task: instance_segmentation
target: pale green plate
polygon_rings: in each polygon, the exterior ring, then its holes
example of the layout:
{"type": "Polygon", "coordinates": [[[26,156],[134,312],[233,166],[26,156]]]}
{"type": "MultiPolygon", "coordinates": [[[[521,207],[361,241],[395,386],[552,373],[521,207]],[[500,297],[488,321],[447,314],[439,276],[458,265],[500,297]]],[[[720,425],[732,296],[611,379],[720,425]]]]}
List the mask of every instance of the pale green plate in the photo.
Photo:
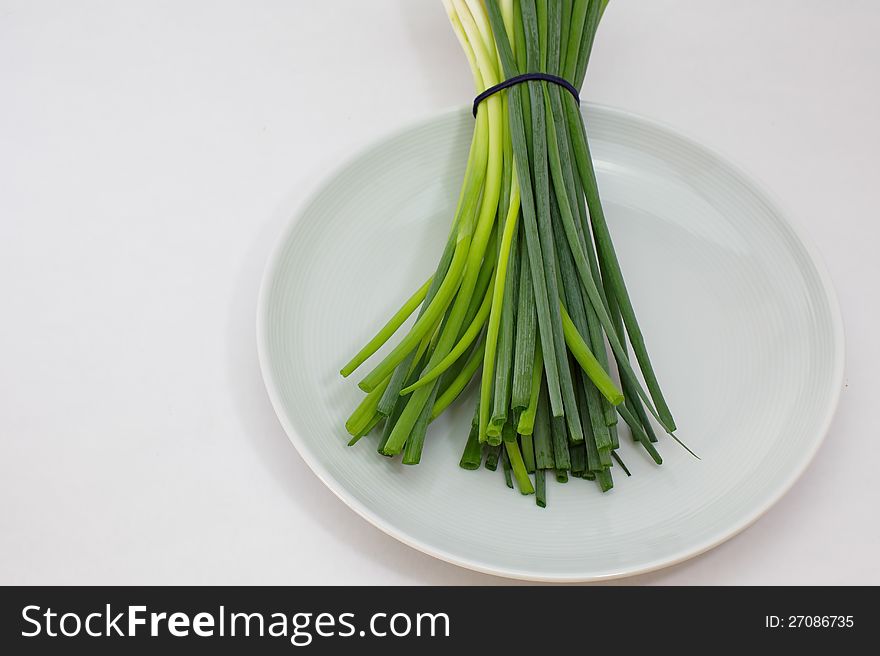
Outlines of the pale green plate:
{"type": "Polygon", "coordinates": [[[343,423],[362,395],[355,384],[373,361],[346,381],[339,377],[338,369],[433,270],[443,246],[461,181],[473,123],[467,110],[454,111],[409,128],[367,150],[338,171],[293,220],[268,264],[259,304],[258,337],[261,366],[272,403],[291,441],[316,474],[349,506],[373,524],[411,546],[458,565],[503,576],[552,581],[585,581],[629,575],[673,564],[713,547],[749,525],[784,493],[807,466],[828,428],[842,383],[844,333],[832,287],[813,250],[756,185],[717,154],[653,122],[609,108],[589,106],[586,115],[603,200],[625,274],[658,374],[680,428],[679,436],[703,458],[697,462],[667,437],[660,440],[664,466],[657,467],[625,437],[621,453],[634,475],[628,479],[616,468],[614,490],[602,496],[594,484],[576,478],[565,485],[548,482],[548,509],[506,488],[501,472],[465,471],[457,466],[472,415],[472,394],[430,428],[421,465],[411,468],[376,454],[374,437],[348,449],[343,423]]]}

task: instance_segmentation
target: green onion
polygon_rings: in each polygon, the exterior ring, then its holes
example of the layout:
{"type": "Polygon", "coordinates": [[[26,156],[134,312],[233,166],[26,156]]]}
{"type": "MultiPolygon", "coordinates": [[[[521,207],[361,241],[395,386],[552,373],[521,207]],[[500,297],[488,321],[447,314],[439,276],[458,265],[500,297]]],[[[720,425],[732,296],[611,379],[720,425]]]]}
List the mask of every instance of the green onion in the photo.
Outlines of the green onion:
{"type": "Polygon", "coordinates": [[[535,462],[534,445],[532,435],[528,434],[529,435],[520,435],[520,446],[524,462],[528,473],[533,473],[535,470],[535,462]]]}
{"type": "MultiPolygon", "coordinates": [[[[541,336],[545,340],[545,333],[552,333],[552,344],[544,343],[545,367],[556,358],[555,376],[559,379],[559,397],[555,393],[555,385],[548,387],[552,416],[564,416],[566,405],[574,413],[571,373],[568,367],[557,300],[559,296],[549,199],[549,172],[547,158],[546,119],[543,101],[542,82],[529,81],[534,156],[531,162],[531,171],[534,182],[534,197],[546,289],[549,305],[549,327],[540,326],[541,336]]],[[[546,55],[540,56],[539,31],[534,0],[522,0],[522,14],[525,28],[527,65],[531,70],[546,71],[544,63],[546,55]]],[[[500,54],[508,76],[517,75],[516,69],[510,67],[512,59],[505,61],[504,53],[500,54]]],[[[547,374],[549,382],[552,374],[548,368],[547,374]]]]}
{"type": "Polygon", "coordinates": [[[499,435],[503,426],[507,420],[508,410],[511,404],[510,394],[511,374],[513,363],[515,313],[517,287],[514,281],[518,279],[518,260],[516,233],[516,225],[513,229],[514,234],[510,252],[511,261],[507,283],[504,288],[503,307],[501,319],[500,337],[496,357],[495,381],[493,389],[493,409],[487,432],[490,437],[499,435]]]}
{"type": "Polygon", "coordinates": [[[540,507],[546,507],[546,485],[545,470],[539,469],[534,472],[535,474],[536,504],[540,507]]]}
{"type": "Polygon", "coordinates": [[[534,362],[532,370],[532,377],[529,403],[527,407],[520,416],[517,428],[518,433],[525,435],[531,435],[535,421],[540,396],[543,377],[543,357],[541,345],[537,342],[534,354],[534,362]]]}
{"type": "MultiPolygon", "coordinates": [[[[484,356],[480,403],[481,403],[481,441],[485,441],[489,431],[490,409],[492,396],[497,347],[503,312],[502,307],[505,296],[508,262],[516,234],[518,211],[519,183],[512,179],[510,210],[506,216],[498,260],[498,273],[495,279],[492,308],[489,319],[486,348],[484,356]]],[[[497,436],[501,431],[492,433],[497,436]]]]}
{"type": "Polygon", "coordinates": [[[433,381],[446,371],[465,353],[480,333],[483,328],[488,317],[491,304],[491,295],[487,293],[472,321],[453,349],[434,367],[427,373],[422,375],[417,382],[401,390],[400,395],[406,395],[423,386],[433,381]]]}
{"type": "MultiPolygon", "coordinates": [[[[402,464],[417,465],[424,455],[429,425],[474,384],[477,401],[458,465],[465,469],[497,469],[500,460],[507,485],[536,497],[537,506],[546,507],[547,471],[561,484],[574,477],[595,481],[603,493],[613,488],[612,468],[616,465],[628,476],[632,475],[619,453],[618,416],[628,425],[635,441],[657,464],[661,463],[651,416],[688,452],[674,432],[675,424],[654,372],[614,248],[602,205],[582,115],[572,95],[551,82],[532,80],[490,95],[478,105],[467,163],[445,247],[434,272],[340,371],[346,378],[396,336],[397,341],[358,383],[366,394],[344,425],[352,446],[381,426],[377,450],[387,457],[401,456],[402,464]],[[615,380],[606,348],[610,346],[616,366],[615,380]]],[[[522,72],[544,72],[562,77],[581,90],[606,0],[442,0],[454,32],[467,59],[477,93],[522,72]]]]}
{"type": "Polygon", "coordinates": [[[412,465],[419,464],[420,460],[432,409],[437,393],[438,387],[435,385],[432,390],[427,403],[423,408],[418,418],[406,443],[404,454],[402,460],[403,464],[412,465]]]}
{"type": "MultiPolygon", "coordinates": [[[[557,251],[559,255],[561,279],[564,291],[562,300],[565,306],[571,309],[572,321],[577,331],[589,332],[590,319],[595,320],[595,316],[588,311],[583,302],[572,257],[567,242],[561,233],[557,232],[556,237],[557,251]]],[[[598,391],[593,383],[589,381],[589,369],[581,369],[581,374],[587,397],[587,407],[590,413],[592,432],[593,437],[599,446],[610,444],[610,438],[600,411],[601,403],[598,391]]],[[[607,371],[607,366],[602,366],[602,362],[597,358],[598,367],[595,372],[600,373],[607,371]]],[[[606,375],[602,375],[602,380],[606,382],[611,379],[606,375]]],[[[552,206],[558,216],[555,202],[552,206]]],[[[599,346],[604,352],[604,342],[599,346]]]]}
{"type": "Polygon", "coordinates": [[[613,479],[609,469],[603,469],[594,473],[602,492],[606,492],[613,488],[613,479]]]}
{"type": "Polygon", "coordinates": [[[535,464],[537,469],[550,469],[555,468],[555,463],[553,451],[553,440],[551,432],[551,427],[549,403],[546,387],[542,386],[541,395],[538,405],[533,435],[532,434],[535,452],[535,464]]]}
{"type": "Polygon", "coordinates": [[[571,468],[571,464],[568,445],[568,437],[565,420],[554,416],[551,420],[551,433],[553,445],[554,461],[557,471],[562,470],[567,470],[571,468]]]}
{"type": "Polygon", "coordinates": [[[343,377],[347,377],[381,347],[399,328],[426,297],[432,280],[430,277],[404,304],[398,311],[368,343],[344,366],[340,372],[343,377]]]}
{"type": "MultiPolygon", "coordinates": [[[[601,265],[609,278],[634,350],[652,398],[657,407],[658,419],[668,432],[673,432],[676,426],[660,388],[646,349],[644,339],[625,285],[598,195],[597,183],[583,125],[574,103],[569,101],[566,105],[570,129],[574,135],[575,157],[584,188],[601,265]],[[572,120],[572,113],[578,116],[572,120]]],[[[613,331],[613,327],[606,313],[604,321],[600,310],[596,308],[620,364],[625,371],[628,367],[625,351],[613,331]]]]}
{"type": "Polygon", "coordinates": [[[498,462],[502,449],[500,445],[487,446],[486,453],[485,468],[495,472],[498,462]]]}
{"type": "Polygon", "coordinates": [[[612,451],[612,455],[615,460],[625,473],[628,478],[632,475],[629,470],[625,464],[616,451],[612,451]]]}
{"type": "Polygon", "coordinates": [[[586,470],[595,472],[602,469],[598,449],[593,431],[593,427],[596,423],[594,419],[591,415],[589,407],[586,400],[585,385],[578,386],[578,401],[580,405],[585,437],[584,444],[585,448],[586,470]]]}
{"type": "Polygon", "coordinates": [[[575,327],[565,308],[561,308],[565,338],[572,354],[598,389],[612,405],[619,405],[623,400],[623,396],[610,377],[603,369],[582,338],[575,327]]]}
{"type": "Polygon", "coordinates": [[[584,443],[569,445],[570,458],[571,464],[571,470],[573,475],[581,475],[586,469],[586,451],[585,441],[584,443]]]}
{"type": "Polygon", "coordinates": [[[377,412],[378,405],[391,377],[389,376],[372,392],[367,395],[352,414],[345,425],[347,431],[353,436],[358,434],[366,427],[377,412]]]}
{"type": "Polygon", "coordinates": [[[477,407],[474,420],[472,422],[471,427],[466,444],[459,463],[460,467],[470,470],[478,469],[482,460],[482,447],[479,442],[479,427],[478,423],[479,409],[477,407]]]}
{"type": "Polygon", "coordinates": [[[371,432],[383,418],[380,414],[376,413],[369,423],[365,426],[363,430],[353,436],[351,440],[348,442],[348,446],[353,446],[362,438],[371,432]]]}
{"type": "MultiPolygon", "coordinates": [[[[625,379],[622,383],[626,407],[631,410],[639,420],[648,437],[651,442],[656,442],[658,441],[650,421],[638,396],[625,379]]],[[[617,334],[622,342],[625,337],[624,327],[617,302],[613,295],[609,295],[609,303],[617,334]]],[[[628,354],[626,356],[628,360],[628,354]]]]}
{"type": "Polygon", "coordinates": [[[481,342],[474,350],[460,373],[452,380],[448,386],[437,399],[433,407],[431,418],[434,419],[440,415],[459,395],[464,389],[482,363],[483,355],[483,351],[485,343],[481,342]]]}
{"type": "Polygon", "coordinates": [[[461,281],[460,277],[463,272],[470,243],[470,238],[466,237],[457,243],[447,275],[440,287],[434,299],[423,315],[417,321],[408,334],[382,362],[359,383],[359,387],[369,393],[377,386],[379,382],[391,373],[396,366],[406,358],[407,354],[417,347],[419,341],[435,328],[435,323],[440,318],[456,292],[461,281]]]}
{"type": "MultiPolygon", "coordinates": [[[[530,103],[529,86],[523,83],[509,91],[509,126],[521,196],[521,212],[535,296],[537,318],[543,351],[551,355],[555,354],[550,298],[557,299],[548,289],[541,238],[538,233],[538,225],[530,171],[531,153],[526,144],[526,128],[523,115],[524,107],[530,103]]],[[[490,1],[487,5],[501,60],[507,76],[512,77],[518,73],[506,34],[503,29],[503,23],[495,3],[490,1]]],[[[544,363],[551,403],[561,411],[562,400],[557,365],[555,357],[546,357],[544,363]]]]}
{"type": "Polygon", "coordinates": [[[505,448],[501,448],[501,456],[503,468],[503,471],[507,487],[513,489],[513,484],[511,468],[511,464],[508,452],[505,448]]]}
{"type": "Polygon", "coordinates": [[[506,423],[502,429],[503,443],[505,451],[511,466],[513,476],[516,480],[519,491],[524,495],[533,494],[534,490],[516,438],[516,433],[512,423],[506,423]]]}
{"type": "Polygon", "coordinates": [[[511,397],[511,406],[517,410],[523,410],[529,405],[532,383],[532,377],[537,335],[534,291],[532,284],[530,262],[525,250],[525,235],[520,237],[520,249],[521,257],[515,332],[516,342],[514,348],[515,353],[511,397]]]}

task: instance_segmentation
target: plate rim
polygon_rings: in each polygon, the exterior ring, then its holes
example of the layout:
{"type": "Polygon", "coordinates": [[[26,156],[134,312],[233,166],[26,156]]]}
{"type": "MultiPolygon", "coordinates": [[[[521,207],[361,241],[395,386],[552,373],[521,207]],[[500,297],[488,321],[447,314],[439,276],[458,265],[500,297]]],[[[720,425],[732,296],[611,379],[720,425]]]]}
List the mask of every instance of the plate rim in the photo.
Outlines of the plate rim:
{"type": "Polygon", "coordinates": [[[578,583],[606,581],[649,573],[679,564],[703,554],[734,537],[752,525],[791,490],[810,465],[827,436],[839,404],[844,383],[845,353],[845,329],[838,298],[830,273],[818,248],[803,226],[794,221],[778,198],[736,161],[717,148],[703,144],[670,124],[627,110],[601,103],[584,102],[581,109],[609,114],[635,121],[681,141],[718,159],[759,194],[801,246],[815,270],[829,307],[833,344],[833,392],[809,449],[803,452],[792,473],[743,519],[700,543],[680,550],[673,556],[656,559],[642,565],[599,574],[580,572],[550,576],[516,568],[498,567],[456,555],[416,538],[380,517],[350,494],[331,472],[319,462],[287,417],[269,360],[267,339],[268,331],[269,293],[283,252],[305,209],[314,202],[335,174],[345,169],[378,145],[401,136],[415,128],[470,110],[468,105],[459,105],[406,123],[363,145],[335,165],[298,204],[277,238],[264,268],[258,294],[256,325],[257,352],[262,378],[274,412],[292,445],[314,474],[342,502],[369,523],[405,545],[450,564],[481,573],[510,579],[548,583],[578,583]]]}

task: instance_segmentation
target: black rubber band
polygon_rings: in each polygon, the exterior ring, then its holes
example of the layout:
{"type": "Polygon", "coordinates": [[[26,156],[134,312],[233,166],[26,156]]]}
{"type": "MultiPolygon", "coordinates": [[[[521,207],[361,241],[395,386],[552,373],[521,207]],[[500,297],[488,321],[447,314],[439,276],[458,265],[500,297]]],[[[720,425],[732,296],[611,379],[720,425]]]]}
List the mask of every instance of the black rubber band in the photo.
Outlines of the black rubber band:
{"type": "Polygon", "coordinates": [[[473,102],[473,114],[476,118],[479,104],[488,97],[502,90],[523,82],[530,81],[544,81],[556,84],[566,89],[574,98],[578,104],[580,104],[579,91],[569,81],[561,77],[545,73],[526,73],[509,78],[498,84],[488,88],[477,96],[473,102]]]}

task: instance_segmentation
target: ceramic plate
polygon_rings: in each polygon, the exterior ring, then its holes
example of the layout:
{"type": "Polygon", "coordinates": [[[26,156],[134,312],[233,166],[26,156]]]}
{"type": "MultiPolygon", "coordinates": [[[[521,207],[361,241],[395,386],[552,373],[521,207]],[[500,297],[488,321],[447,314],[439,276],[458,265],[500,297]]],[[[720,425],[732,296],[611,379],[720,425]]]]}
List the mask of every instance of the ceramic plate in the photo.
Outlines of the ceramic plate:
{"type": "Polygon", "coordinates": [[[626,438],[620,451],[633,473],[629,479],[616,470],[614,490],[603,496],[593,484],[576,478],[564,485],[549,480],[547,509],[505,487],[501,471],[463,471],[457,465],[470,425],[473,391],[430,428],[421,465],[412,467],[376,454],[374,436],[349,449],[343,423],[362,396],[355,383],[369,366],[344,381],[337,371],[433,270],[444,244],[462,178],[473,125],[467,109],[454,111],[402,131],[365,151],[335,173],[293,220],[268,264],[259,302],[258,345],[263,374],[272,403],[292,443],[321,480],[361,516],[408,545],[458,565],[502,576],[549,581],[587,581],[630,575],[673,564],[711,548],[748,526],[785,493],[810,462],[828,428],[842,384],[843,338],[839,309],[829,280],[814,251],[760,188],[716,153],[656,123],[607,107],[587,106],[585,113],[604,204],[623,269],[659,376],[679,426],[679,436],[703,458],[695,460],[668,438],[660,437],[664,465],[657,467],[626,438]]]}

